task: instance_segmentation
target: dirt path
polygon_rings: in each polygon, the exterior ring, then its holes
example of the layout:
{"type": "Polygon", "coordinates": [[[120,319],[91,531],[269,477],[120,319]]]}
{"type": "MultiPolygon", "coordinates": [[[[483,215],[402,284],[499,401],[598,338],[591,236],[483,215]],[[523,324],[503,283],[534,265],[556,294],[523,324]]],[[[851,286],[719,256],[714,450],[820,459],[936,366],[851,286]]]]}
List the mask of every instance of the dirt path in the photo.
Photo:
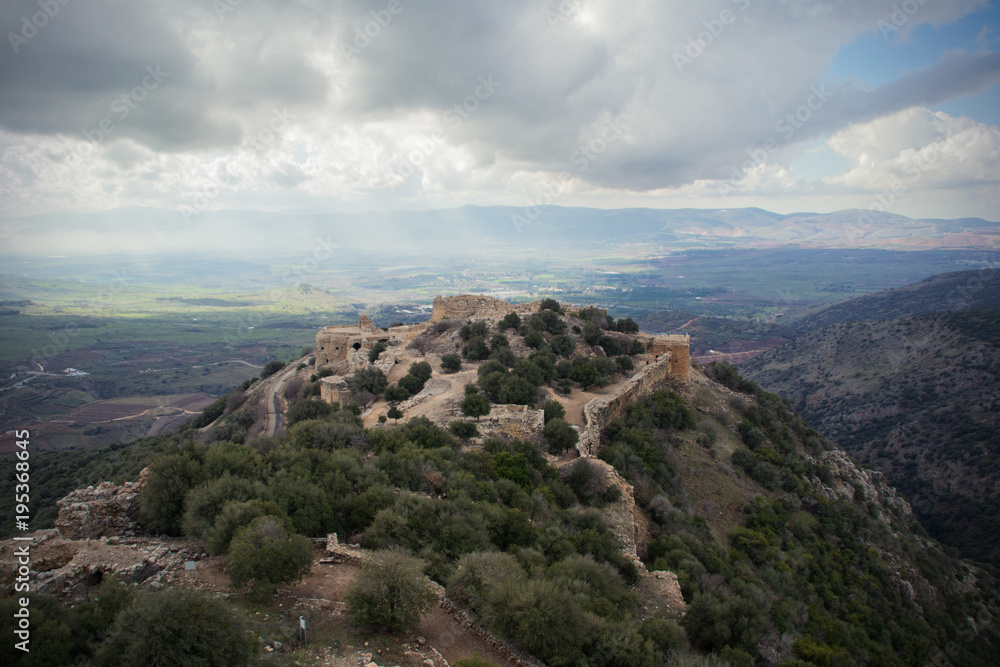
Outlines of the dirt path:
{"type": "Polygon", "coordinates": [[[441,653],[450,664],[462,658],[470,658],[477,654],[482,658],[502,667],[516,667],[514,663],[496,651],[482,639],[472,634],[450,615],[437,606],[424,616],[415,631],[427,639],[427,643],[441,653]]]}
{"type": "MultiPolygon", "coordinates": [[[[461,658],[470,657],[476,654],[502,667],[514,667],[513,663],[500,654],[482,639],[471,633],[452,616],[438,607],[433,607],[409,634],[424,637],[428,646],[433,647],[451,663],[461,658]]],[[[357,565],[343,564],[314,564],[312,573],[296,586],[280,586],[278,593],[279,597],[313,601],[321,608],[333,613],[343,612],[343,596],[356,573],[357,565]]],[[[228,578],[221,572],[221,563],[204,567],[199,574],[204,582],[216,578],[221,587],[228,584],[228,578]]]]}
{"type": "MultiPolygon", "coordinates": [[[[418,404],[405,411],[405,419],[423,415],[432,421],[446,421],[454,415],[450,406],[463,397],[465,384],[476,383],[478,363],[472,364],[465,362],[462,371],[451,374],[443,372],[440,368],[440,356],[433,354],[422,356],[406,353],[400,357],[399,362],[393,367],[388,376],[390,384],[396,382],[406,374],[412,363],[422,361],[429,363],[433,369],[433,374],[421,394],[427,397],[418,404]]],[[[377,423],[379,415],[385,415],[389,407],[385,399],[380,399],[373,404],[371,411],[364,418],[365,428],[377,423]]]]}
{"type": "MultiPolygon", "coordinates": [[[[461,418],[452,407],[463,398],[465,385],[477,383],[479,363],[463,362],[463,370],[453,374],[444,373],[440,368],[440,357],[435,354],[421,356],[406,351],[388,374],[389,383],[396,382],[406,374],[411,363],[422,361],[430,363],[433,369],[433,374],[424,391],[426,398],[414,407],[404,410],[404,420],[421,415],[437,423],[443,423],[453,418],[461,418]]],[[[543,387],[546,400],[557,400],[566,410],[566,421],[572,425],[583,428],[586,424],[583,408],[588,402],[598,397],[615,395],[629,378],[622,377],[615,383],[603,388],[595,387],[585,391],[576,389],[568,396],[558,394],[549,387],[543,387]]],[[[383,399],[378,399],[363,420],[366,428],[376,424],[380,415],[385,415],[390,405],[383,399]]],[[[636,371],[642,368],[649,360],[639,357],[636,363],[636,371]]]]}

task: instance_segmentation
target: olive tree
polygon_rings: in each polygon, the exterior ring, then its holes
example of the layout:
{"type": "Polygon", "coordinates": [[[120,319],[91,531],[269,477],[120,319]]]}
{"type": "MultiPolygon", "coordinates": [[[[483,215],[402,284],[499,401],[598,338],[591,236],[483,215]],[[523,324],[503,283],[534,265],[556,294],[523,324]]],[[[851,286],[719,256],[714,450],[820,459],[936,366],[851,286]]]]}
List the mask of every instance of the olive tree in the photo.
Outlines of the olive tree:
{"type": "Polygon", "coordinates": [[[392,632],[397,632],[413,627],[436,599],[422,572],[423,562],[397,551],[376,552],[372,559],[363,563],[360,570],[344,595],[349,621],[358,626],[368,626],[392,632]]]}
{"type": "Polygon", "coordinates": [[[279,518],[269,515],[260,517],[236,533],[231,542],[226,562],[226,570],[230,577],[232,587],[238,588],[250,583],[252,596],[264,600],[273,594],[278,584],[297,581],[310,572],[313,556],[312,542],[304,536],[291,533],[279,518]]]}

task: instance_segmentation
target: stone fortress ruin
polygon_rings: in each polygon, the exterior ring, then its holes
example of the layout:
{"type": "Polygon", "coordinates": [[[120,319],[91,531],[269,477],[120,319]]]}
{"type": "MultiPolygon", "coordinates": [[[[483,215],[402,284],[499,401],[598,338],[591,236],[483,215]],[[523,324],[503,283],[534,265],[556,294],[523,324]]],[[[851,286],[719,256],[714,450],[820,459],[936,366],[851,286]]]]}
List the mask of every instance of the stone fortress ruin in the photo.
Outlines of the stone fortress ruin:
{"type": "Polygon", "coordinates": [[[347,361],[351,351],[369,350],[378,342],[387,342],[391,341],[391,336],[374,325],[369,316],[362,314],[357,326],[331,326],[325,327],[316,335],[316,367],[322,367],[333,366],[347,361]]]}
{"type": "MultiPolygon", "coordinates": [[[[388,346],[374,364],[387,375],[398,361],[401,349],[431,326],[445,320],[498,320],[511,313],[527,317],[541,310],[542,300],[515,304],[485,295],[458,295],[449,297],[437,296],[433,301],[431,318],[423,323],[381,329],[374,325],[369,316],[361,315],[357,326],[327,326],[316,335],[315,365],[317,370],[329,369],[334,374],[321,379],[321,400],[336,404],[349,396],[346,379],[353,371],[369,366],[368,353],[380,341],[388,346]]],[[[651,362],[635,375],[628,390],[599,409],[596,405],[585,411],[588,422],[587,429],[581,435],[581,453],[590,454],[593,445],[591,441],[610,415],[617,414],[619,406],[671,378],[676,382],[685,383],[689,382],[690,364],[689,350],[690,338],[687,334],[657,335],[638,333],[633,336],[644,343],[651,362]]],[[[541,410],[530,410],[528,415],[522,406],[494,406],[494,412],[483,430],[488,432],[494,429],[523,437],[529,434],[540,418],[541,410]]],[[[581,307],[562,305],[565,314],[571,316],[580,315],[581,307]]],[[[400,405],[401,410],[414,407],[420,400],[419,395],[400,405]]],[[[607,310],[597,309],[606,315],[607,310]]]]}
{"type": "MultiPolygon", "coordinates": [[[[511,313],[525,316],[540,312],[542,300],[515,304],[485,295],[458,295],[449,297],[436,296],[433,302],[431,319],[426,322],[383,329],[375,326],[367,314],[360,315],[358,326],[326,326],[316,335],[316,369],[332,368],[335,372],[346,365],[346,371],[354,370],[353,357],[363,352],[366,362],[368,352],[379,342],[393,345],[409,341],[425,331],[428,325],[444,320],[498,320],[511,313]]],[[[671,375],[685,383],[689,378],[690,360],[689,352],[690,336],[686,334],[671,334],[655,335],[639,333],[635,337],[646,344],[648,352],[659,360],[664,359],[668,361],[671,375]]],[[[566,315],[577,316],[582,308],[563,305],[566,315]]],[[[597,309],[605,314],[607,310],[597,309]]]]}

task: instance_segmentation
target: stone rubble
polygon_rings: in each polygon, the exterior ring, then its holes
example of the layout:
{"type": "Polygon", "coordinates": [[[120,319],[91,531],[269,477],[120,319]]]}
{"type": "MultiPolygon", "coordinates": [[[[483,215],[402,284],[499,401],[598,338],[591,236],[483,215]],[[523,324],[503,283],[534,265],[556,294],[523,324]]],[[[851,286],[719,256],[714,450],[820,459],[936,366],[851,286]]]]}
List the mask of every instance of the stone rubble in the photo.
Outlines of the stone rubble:
{"type": "Polygon", "coordinates": [[[105,536],[134,536],[140,532],[138,517],[139,507],[139,495],[145,485],[149,468],[142,470],[139,482],[126,482],[121,487],[108,481],[102,482],[96,487],[75,490],[56,502],[59,512],[55,525],[62,535],[69,539],[95,539],[105,536]]]}

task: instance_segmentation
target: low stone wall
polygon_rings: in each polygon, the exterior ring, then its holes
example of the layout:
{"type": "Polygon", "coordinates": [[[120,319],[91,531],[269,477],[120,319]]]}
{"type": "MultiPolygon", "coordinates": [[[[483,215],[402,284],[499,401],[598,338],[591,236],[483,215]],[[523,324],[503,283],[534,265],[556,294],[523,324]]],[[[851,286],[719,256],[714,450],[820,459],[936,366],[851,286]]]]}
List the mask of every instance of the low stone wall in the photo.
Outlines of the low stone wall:
{"type": "Polygon", "coordinates": [[[544,411],[521,405],[493,405],[490,414],[475,423],[483,435],[503,435],[519,439],[528,439],[544,430],[544,411]]]}
{"type": "Polygon", "coordinates": [[[671,376],[670,355],[663,355],[658,361],[643,368],[630,379],[618,394],[612,397],[597,397],[583,406],[586,425],[581,432],[577,447],[581,457],[595,457],[599,451],[601,432],[614,418],[624,413],[626,407],[637,399],[663,387],[671,376]]]}
{"type": "Polygon", "coordinates": [[[544,663],[520,650],[515,645],[498,637],[477,622],[472,612],[455,602],[445,594],[444,589],[434,582],[432,583],[439,600],[439,606],[454,617],[468,632],[477,636],[518,667],[545,667],[544,663]]]}

